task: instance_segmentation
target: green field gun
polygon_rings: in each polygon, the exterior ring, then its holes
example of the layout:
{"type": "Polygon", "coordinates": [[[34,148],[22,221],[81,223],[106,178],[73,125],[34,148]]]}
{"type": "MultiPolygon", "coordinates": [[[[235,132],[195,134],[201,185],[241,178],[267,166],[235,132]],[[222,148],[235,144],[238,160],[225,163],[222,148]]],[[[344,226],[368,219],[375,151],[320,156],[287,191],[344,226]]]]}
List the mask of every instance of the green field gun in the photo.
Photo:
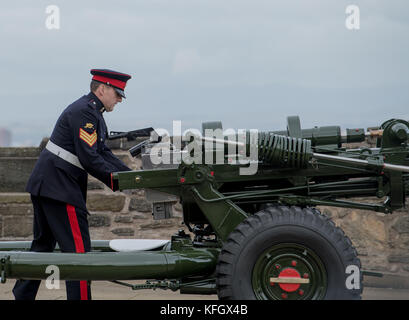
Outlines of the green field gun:
{"type": "Polygon", "coordinates": [[[1,279],[46,279],[49,275],[45,269],[51,265],[58,266],[61,280],[106,280],[129,286],[133,289],[163,289],[180,290],[180,293],[217,294],[220,299],[256,299],[263,300],[286,299],[360,299],[364,271],[352,243],[340,228],[318,210],[315,206],[329,206],[368,210],[388,214],[405,206],[405,198],[409,191],[409,122],[394,118],[371,130],[357,129],[342,130],[337,126],[330,126],[301,129],[299,117],[287,117],[287,130],[281,131],[259,132],[255,130],[224,131],[220,122],[203,123],[201,132],[192,132],[180,137],[172,136],[148,139],[132,148],[131,153],[142,157],[143,170],[116,173],[112,176],[121,190],[144,189],[148,200],[152,203],[153,219],[171,219],[173,205],[179,201],[183,209],[183,222],[188,232],[179,229],[169,240],[124,239],[92,241],[92,251],[85,254],[61,253],[29,253],[30,242],[0,242],[0,263],[1,279]],[[374,147],[350,147],[368,140],[373,140],[374,147]],[[122,280],[146,280],[145,284],[132,285],[122,280]],[[356,202],[353,198],[369,199],[363,202],[356,202]]]}

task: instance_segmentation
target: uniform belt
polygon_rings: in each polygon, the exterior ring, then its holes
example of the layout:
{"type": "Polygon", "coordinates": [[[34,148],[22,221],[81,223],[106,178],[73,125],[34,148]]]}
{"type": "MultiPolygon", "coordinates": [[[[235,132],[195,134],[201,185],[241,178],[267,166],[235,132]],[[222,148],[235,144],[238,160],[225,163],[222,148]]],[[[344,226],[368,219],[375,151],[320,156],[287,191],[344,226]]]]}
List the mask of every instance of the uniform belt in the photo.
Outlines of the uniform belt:
{"type": "Polygon", "coordinates": [[[82,166],[77,156],[55,144],[50,140],[49,140],[45,148],[52,153],[62,159],[83,170],[85,170],[82,166]]]}

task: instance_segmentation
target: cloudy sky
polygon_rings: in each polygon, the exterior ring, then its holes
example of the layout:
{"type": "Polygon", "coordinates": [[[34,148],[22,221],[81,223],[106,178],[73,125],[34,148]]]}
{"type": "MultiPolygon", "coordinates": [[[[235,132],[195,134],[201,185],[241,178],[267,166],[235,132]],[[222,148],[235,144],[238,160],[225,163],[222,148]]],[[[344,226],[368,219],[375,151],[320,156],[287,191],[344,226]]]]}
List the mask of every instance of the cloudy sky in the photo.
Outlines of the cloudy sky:
{"type": "Polygon", "coordinates": [[[304,128],[323,125],[340,125],[344,128],[375,126],[390,118],[409,119],[409,2],[405,0],[217,0],[132,0],[104,1],[21,0],[17,1],[2,1],[0,5],[0,75],[0,127],[7,128],[13,133],[13,145],[38,145],[42,137],[50,135],[56,120],[65,107],[84,94],[88,94],[91,68],[107,68],[131,74],[126,91],[128,99],[117,106],[114,112],[104,115],[110,131],[130,130],[148,126],[171,129],[173,120],[181,120],[183,128],[199,128],[204,121],[222,120],[224,128],[274,130],[284,129],[288,115],[299,115],[304,128]],[[346,7],[352,4],[360,9],[360,30],[348,30],[346,7]],[[51,5],[57,5],[60,15],[60,29],[47,29],[46,22],[50,15],[45,9],[51,5]]]}

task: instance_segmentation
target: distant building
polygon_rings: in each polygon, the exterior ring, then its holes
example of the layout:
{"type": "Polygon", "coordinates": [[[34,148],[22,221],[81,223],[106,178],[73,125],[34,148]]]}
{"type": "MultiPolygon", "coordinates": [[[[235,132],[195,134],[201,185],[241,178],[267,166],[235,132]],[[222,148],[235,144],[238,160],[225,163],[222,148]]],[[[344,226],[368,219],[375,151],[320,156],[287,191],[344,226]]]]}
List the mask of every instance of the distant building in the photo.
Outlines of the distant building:
{"type": "Polygon", "coordinates": [[[12,139],[12,135],[10,131],[6,129],[2,128],[0,128],[0,147],[10,147],[11,145],[12,139]]]}

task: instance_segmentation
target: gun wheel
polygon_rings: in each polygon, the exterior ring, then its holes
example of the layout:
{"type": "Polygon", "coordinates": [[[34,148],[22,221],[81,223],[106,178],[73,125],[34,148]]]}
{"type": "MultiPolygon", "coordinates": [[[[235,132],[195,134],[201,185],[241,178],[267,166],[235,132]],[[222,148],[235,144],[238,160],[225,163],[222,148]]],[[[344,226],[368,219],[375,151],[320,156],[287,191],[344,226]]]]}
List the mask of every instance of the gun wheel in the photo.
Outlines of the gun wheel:
{"type": "Polygon", "coordinates": [[[360,272],[361,264],[356,251],[348,237],[327,217],[323,215],[315,208],[306,208],[279,206],[272,206],[265,209],[248,218],[243,222],[230,234],[221,251],[216,269],[218,294],[219,299],[247,300],[308,299],[360,299],[362,291],[362,271],[357,276],[359,282],[347,287],[347,266],[355,265],[360,272]]]}

